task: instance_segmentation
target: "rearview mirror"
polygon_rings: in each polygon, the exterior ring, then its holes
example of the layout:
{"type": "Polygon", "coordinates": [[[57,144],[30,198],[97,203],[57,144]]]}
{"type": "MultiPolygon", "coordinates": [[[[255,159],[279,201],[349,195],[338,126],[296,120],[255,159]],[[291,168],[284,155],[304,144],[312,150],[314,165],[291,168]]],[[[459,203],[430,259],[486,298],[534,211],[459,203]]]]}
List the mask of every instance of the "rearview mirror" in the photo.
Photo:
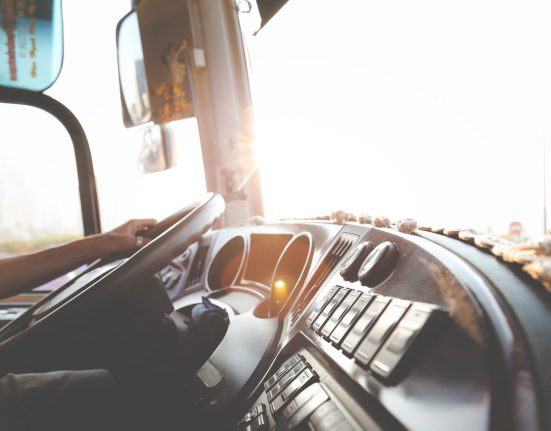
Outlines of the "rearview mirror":
{"type": "Polygon", "coordinates": [[[125,127],[129,127],[143,124],[151,120],[151,112],[149,92],[145,70],[144,60],[139,28],[137,12],[133,11],[120,21],[117,31],[117,44],[120,90],[123,107],[125,127]]]}
{"type": "Polygon", "coordinates": [[[61,0],[43,0],[39,1],[29,0],[1,0],[0,5],[0,86],[42,92],[51,86],[57,79],[61,70],[63,55],[63,33],[61,0]]]}
{"type": "Polygon", "coordinates": [[[140,152],[138,164],[139,171],[143,174],[152,173],[168,169],[174,167],[176,163],[176,156],[174,142],[172,138],[172,134],[166,126],[155,125],[148,128],[144,131],[142,148],[140,152]]]}
{"type": "Polygon", "coordinates": [[[188,118],[194,115],[192,96],[191,27],[187,3],[180,0],[142,0],[134,11],[125,16],[119,23],[117,29],[117,44],[119,67],[119,77],[125,127],[131,127],[151,121],[156,124],[165,124],[172,121],[188,118]]]}

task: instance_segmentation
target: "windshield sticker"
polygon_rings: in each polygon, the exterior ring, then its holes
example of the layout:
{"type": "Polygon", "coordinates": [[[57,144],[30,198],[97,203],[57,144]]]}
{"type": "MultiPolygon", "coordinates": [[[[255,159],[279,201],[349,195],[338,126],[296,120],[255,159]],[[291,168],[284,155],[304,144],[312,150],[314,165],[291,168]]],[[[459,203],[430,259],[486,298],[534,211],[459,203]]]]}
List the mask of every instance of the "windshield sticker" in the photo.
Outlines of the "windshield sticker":
{"type": "Polygon", "coordinates": [[[38,49],[38,43],[36,37],[36,4],[34,0],[30,0],[27,5],[25,0],[2,0],[3,22],[2,22],[6,35],[9,72],[9,77],[10,81],[17,81],[18,77],[18,63],[17,58],[24,59],[29,57],[33,60],[27,64],[29,75],[33,78],[37,78],[37,65],[36,60],[38,49]],[[26,50],[29,45],[30,51],[26,50]],[[16,48],[16,39],[17,41],[17,51],[16,48]]]}
{"type": "Polygon", "coordinates": [[[7,44],[9,68],[9,79],[13,81],[17,80],[17,68],[15,50],[15,18],[13,6],[13,2],[4,0],[2,4],[2,10],[4,14],[4,18],[2,23],[7,37],[7,44]]]}

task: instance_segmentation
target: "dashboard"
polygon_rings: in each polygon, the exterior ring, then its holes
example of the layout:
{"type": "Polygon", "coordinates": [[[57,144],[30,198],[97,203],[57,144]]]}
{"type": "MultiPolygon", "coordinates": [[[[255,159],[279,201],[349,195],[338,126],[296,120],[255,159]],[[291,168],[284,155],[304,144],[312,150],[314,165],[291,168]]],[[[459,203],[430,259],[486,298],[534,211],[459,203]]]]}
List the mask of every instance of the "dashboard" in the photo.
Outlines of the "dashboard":
{"type": "Polygon", "coordinates": [[[222,342],[199,371],[188,388],[194,409],[204,429],[267,430],[277,429],[344,430],[368,429],[461,430],[549,429],[551,400],[551,331],[551,304],[545,290],[513,264],[507,264],[470,243],[431,232],[401,233],[394,229],[356,223],[337,224],[327,221],[295,221],[224,229],[207,233],[158,274],[177,311],[206,298],[228,310],[230,325],[222,342]]]}

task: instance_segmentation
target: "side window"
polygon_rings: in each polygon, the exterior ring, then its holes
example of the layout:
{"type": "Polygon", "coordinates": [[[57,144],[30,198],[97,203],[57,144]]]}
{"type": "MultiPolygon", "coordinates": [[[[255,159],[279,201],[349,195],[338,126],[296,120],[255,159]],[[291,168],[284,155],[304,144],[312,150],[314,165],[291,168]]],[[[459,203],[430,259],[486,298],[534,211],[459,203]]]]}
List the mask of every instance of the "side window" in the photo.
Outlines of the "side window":
{"type": "Polygon", "coordinates": [[[19,255],[76,239],[83,236],[81,209],[75,159],[71,140],[63,125],[57,119],[38,109],[26,106],[0,104],[0,112],[2,135],[0,142],[0,258],[19,255]]]}

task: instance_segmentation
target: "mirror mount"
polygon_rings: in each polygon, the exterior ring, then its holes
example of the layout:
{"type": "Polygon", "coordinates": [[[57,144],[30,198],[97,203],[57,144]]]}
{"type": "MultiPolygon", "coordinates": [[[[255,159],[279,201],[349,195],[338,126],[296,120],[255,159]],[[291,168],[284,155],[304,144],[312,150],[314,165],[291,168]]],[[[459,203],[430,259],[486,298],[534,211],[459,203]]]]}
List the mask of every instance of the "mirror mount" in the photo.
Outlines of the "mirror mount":
{"type": "Polygon", "coordinates": [[[145,174],[157,172],[169,169],[176,165],[176,150],[172,133],[168,126],[164,125],[154,125],[144,129],[142,148],[139,155],[138,166],[140,173],[145,174]]]}

